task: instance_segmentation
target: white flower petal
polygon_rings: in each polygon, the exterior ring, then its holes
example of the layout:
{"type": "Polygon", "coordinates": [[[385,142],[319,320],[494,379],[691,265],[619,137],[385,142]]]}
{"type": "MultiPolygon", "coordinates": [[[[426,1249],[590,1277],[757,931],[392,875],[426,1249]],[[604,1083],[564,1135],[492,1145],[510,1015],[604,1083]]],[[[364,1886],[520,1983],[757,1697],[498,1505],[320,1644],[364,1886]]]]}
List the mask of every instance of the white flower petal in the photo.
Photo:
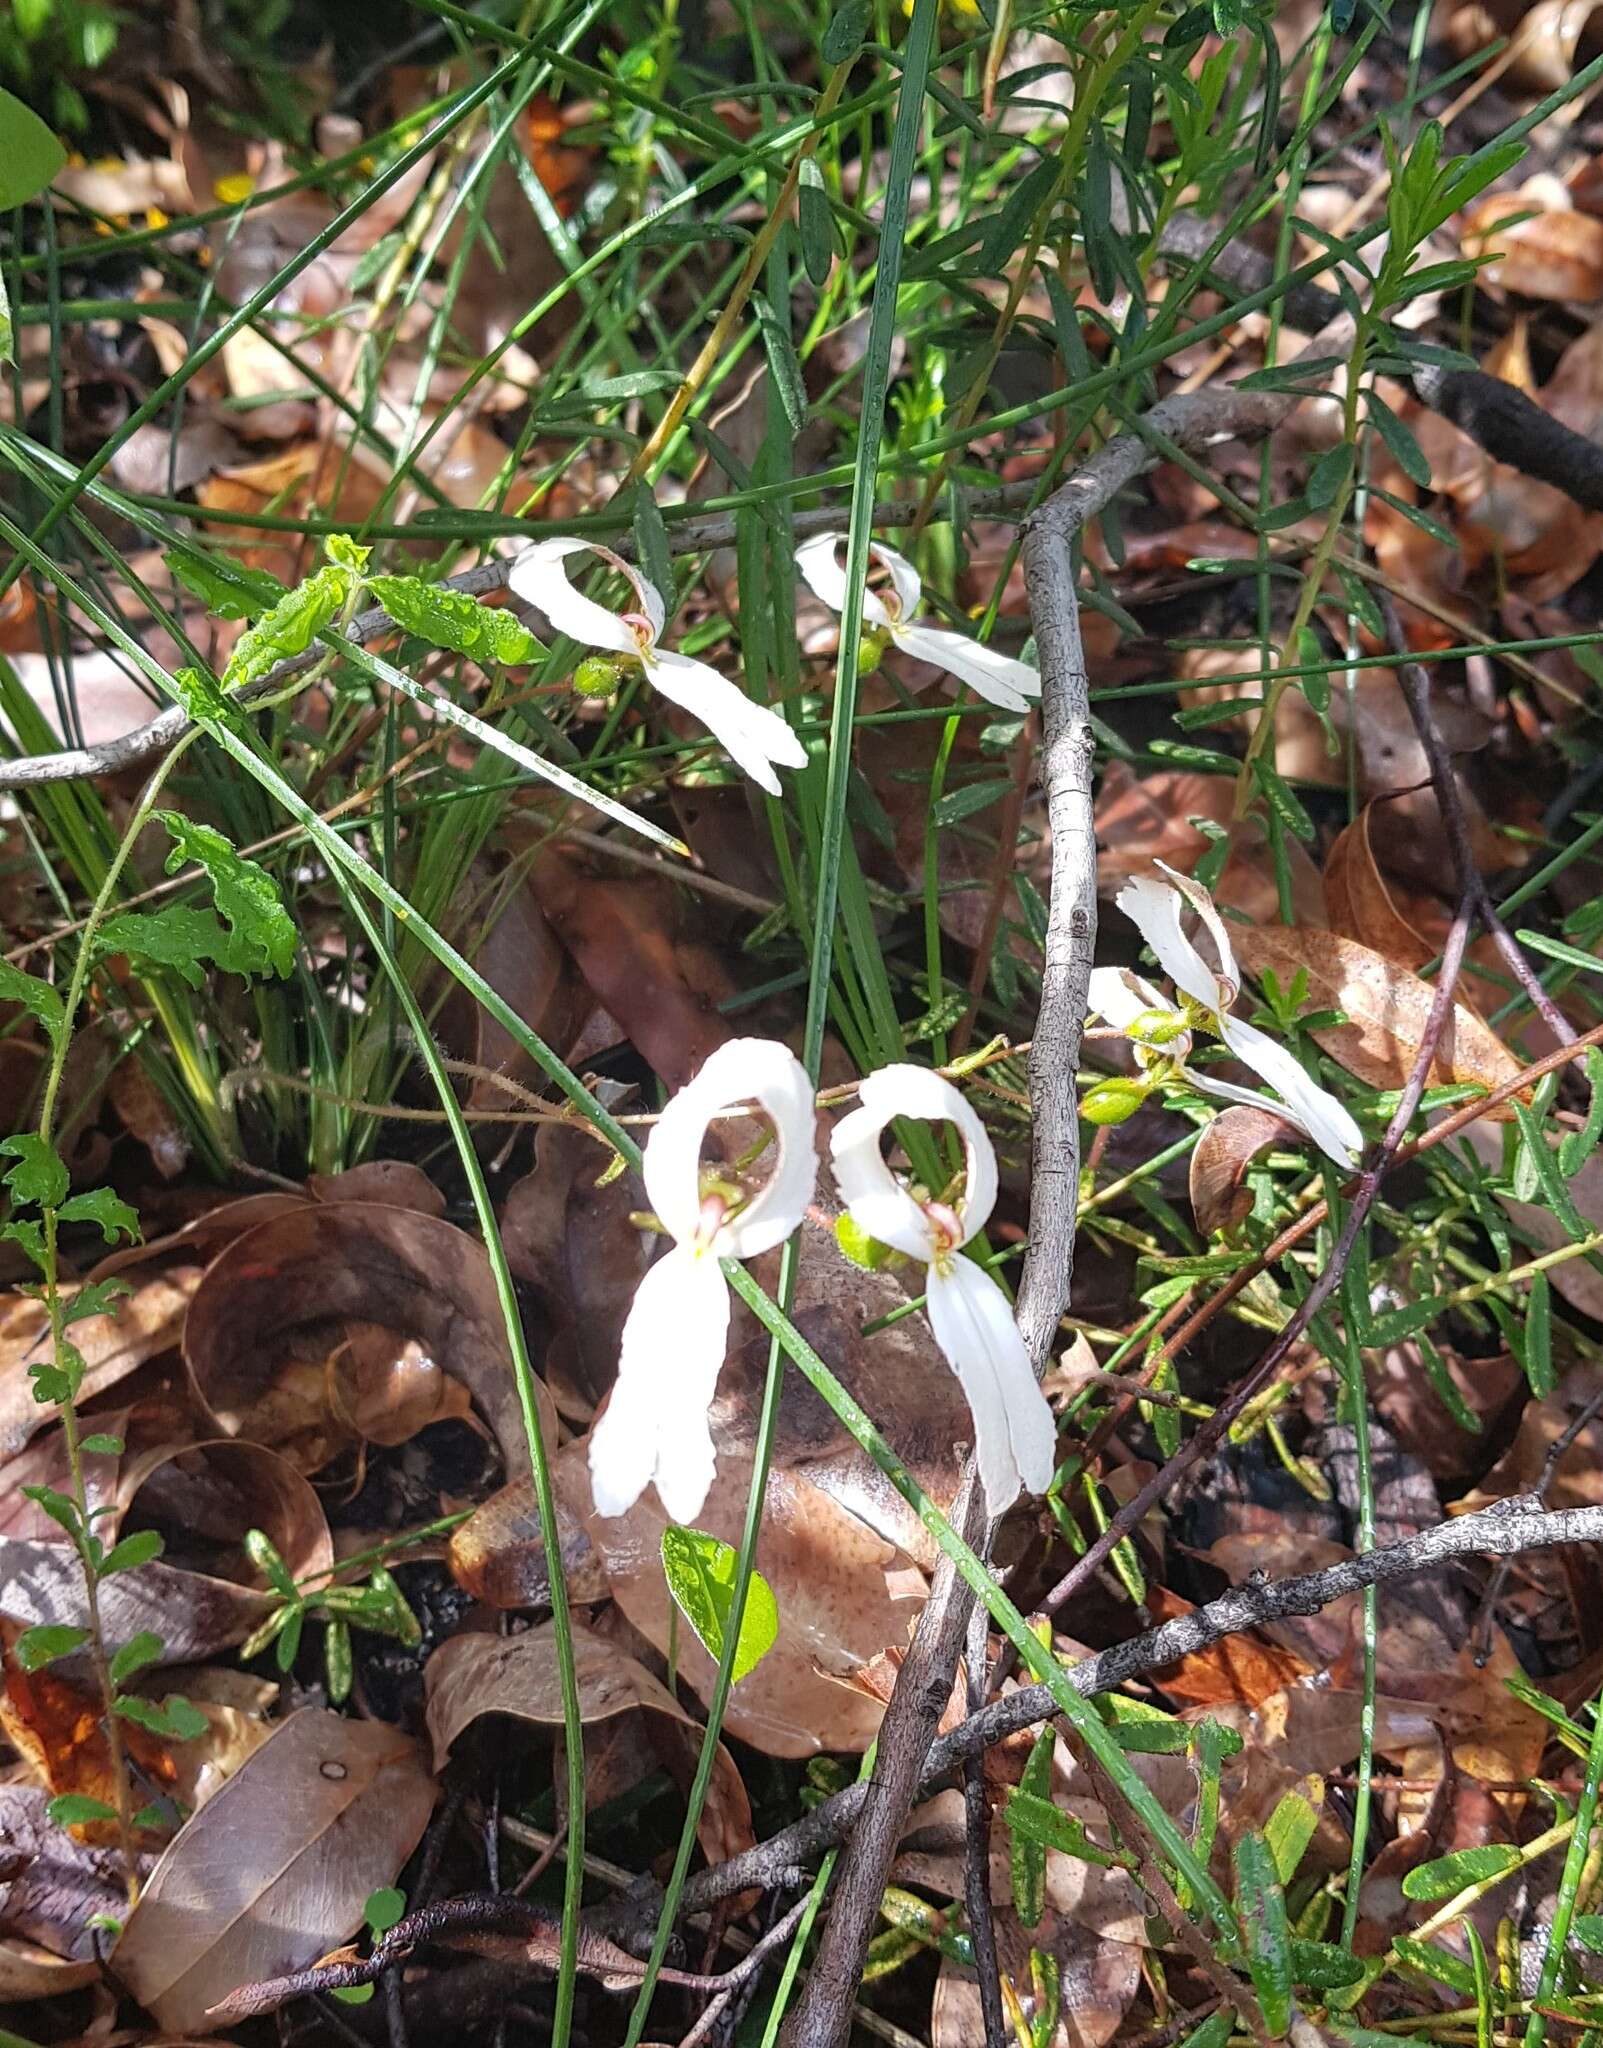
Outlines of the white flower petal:
{"type": "Polygon", "coordinates": [[[563,563],[572,554],[593,553],[604,556],[628,574],[656,634],[664,621],[661,597],[612,553],[575,538],[558,537],[536,543],[517,557],[508,578],[513,593],[542,612],[556,630],[581,645],[612,652],[639,653],[637,640],[622,618],[574,590],[563,563]]]}
{"type": "Polygon", "coordinates": [[[1221,987],[1217,976],[1181,929],[1182,896],[1170,885],[1147,876],[1137,876],[1127,880],[1116,896],[1116,904],[1136,925],[1146,943],[1176,987],[1213,1012],[1228,1007],[1228,992],[1221,987]]]}
{"type": "Polygon", "coordinates": [[[1033,668],[965,635],[919,623],[893,628],[893,641],[897,648],[910,656],[942,668],[970,686],[983,699],[1011,712],[1022,713],[1040,696],[1040,677],[1033,668]]]}
{"type": "Polygon", "coordinates": [[[720,1109],[731,1109],[748,1100],[755,1101],[773,1124],[777,1146],[755,1163],[755,1172],[769,1168],[767,1180],[714,1240],[714,1250],[721,1256],[753,1258],[781,1244],[802,1222],[815,1191],[817,1176],[815,1091],[805,1069],[786,1046],[776,1041],[749,1038],[731,1041],[711,1055],[694,1085],[699,1086],[714,1069],[725,1099],[720,1109]]]}
{"type": "Polygon", "coordinates": [[[868,553],[888,572],[896,598],[896,617],[903,622],[912,620],[917,612],[922,593],[922,583],[918,572],[912,563],[897,551],[883,544],[870,541],[868,553]]]}
{"type": "Polygon", "coordinates": [[[1006,1296],[992,1277],[973,1261],[960,1256],[946,1260],[928,1274],[927,1307],[933,1333],[963,1388],[975,1422],[975,1453],[990,1516],[1000,1515],[1022,1491],[1043,1494],[1051,1483],[1056,1461],[1056,1429],[1052,1413],[1037,1382],[1006,1296]]]}
{"type": "Polygon", "coordinates": [[[1229,991],[1221,1008],[1228,1008],[1239,994],[1241,979],[1226,926],[1207,890],[1193,879],[1160,860],[1154,863],[1163,873],[1167,874],[1201,919],[1216,948],[1220,969],[1220,978],[1229,991]]]}
{"type": "Polygon", "coordinates": [[[1289,1115],[1328,1156],[1347,1169],[1356,1168],[1364,1148],[1363,1132],[1341,1101],[1313,1081],[1289,1049],[1253,1025],[1229,1016],[1223,1019],[1222,1039],[1232,1052],[1278,1092],[1289,1115]]]}
{"type": "Polygon", "coordinates": [[[1106,967],[1092,970],[1088,987],[1088,1016],[1100,1018],[1115,1030],[1128,1033],[1136,1019],[1151,1010],[1171,1015],[1178,1014],[1178,1007],[1140,976],[1128,969],[1106,967]]]}
{"type": "MultiPolygon", "coordinates": [[[[797,548],[795,558],[798,570],[816,596],[831,610],[839,614],[845,610],[847,581],[840,554],[848,544],[847,534],[836,532],[816,536],[797,548]]],[[[873,590],[865,588],[863,603],[863,619],[869,624],[882,627],[891,625],[891,613],[873,590]]],[[[895,561],[912,576],[916,591],[918,579],[901,557],[896,556],[895,561]]],[[[879,549],[870,542],[870,554],[885,558],[891,551],[879,549]]],[[[892,567],[893,584],[897,579],[897,571],[892,567]]]]}
{"type": "Polygon", "coordinates": [[[880,1153],[879,1138],[896,1116],[954,1123],[965,1145],[966,1186],[957,1207],[966,1244],[985,1225],[997,1196],[997,1171],[994,1150],[982,1123],[961,1093],[940,1075],[912,1064],[898,1063],[879,1070],[862,1081],[859,1108],[837,1125],[831,1141],[834,1170],[843,1199],[857,1223],[873,1237],[928,1262],[936,1246],[929,1218],[898,1181],[880,1153]]]}
{"type": "Polygon", "coordinates": [[[727,1346],[730,1306],[727,1286],[715,1255],[677,1246],[648,1270],[636,1293],[623,1334],[618,1376],[607,1407],[590,1432],[589,1457],[595,1512],[609,1519],[627,1512],[653,1478],[664,1507],[675,1521],[688,1524],[700,1513],[715,1472],[715,1459],[707,1417],[727,1346]]]}
{"type": "Polygon", "coordinates": [[[777,712],[748,698],[739,688],[708,665],[668,650],[654,649],[646,658],[646,675],[657,691],[704,723],[739,767],[770,794],[779,795],[780,784],[772,763],[797,769],[806,765],[806,752],[796,734],[777,712]]]}

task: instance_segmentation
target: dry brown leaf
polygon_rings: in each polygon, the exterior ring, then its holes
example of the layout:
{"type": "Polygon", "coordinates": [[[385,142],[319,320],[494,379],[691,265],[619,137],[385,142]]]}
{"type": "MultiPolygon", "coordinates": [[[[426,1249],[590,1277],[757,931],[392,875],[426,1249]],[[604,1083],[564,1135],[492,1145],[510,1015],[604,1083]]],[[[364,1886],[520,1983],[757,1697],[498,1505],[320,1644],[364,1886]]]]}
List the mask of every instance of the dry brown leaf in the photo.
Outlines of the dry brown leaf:
{"type": "Polygon", "coordinates": [[[1603,296],[1603,223],[1583,213],[1552,206],[1551,182],[1487,196],[1470,209],[1461,228],[1461,246],[1468,259],[1487,257],[1480,274],[1488,282],[1532,298],[1590,303],[1603,296]],[[1513,216],[1528,213],[1533,217],[1507,225],[1513,216]]]}
{"type": "MultiPolygon", "coordinates": [[[[1184,1706],[1243,1705],[1251,1709],[1308,1675],[1311,1667],[1300,1658],[1249,1633],[1230,1637],[1190,1654],[1154,1673],[1155,1684],[1184,1706]]],[[[1192,1604],[1154,1584],[1148,1587],[1147,1604],[1157,1625],[1193,1611],[1192,1604]]]]}
{"type": "Polygon", "coordinates": [[[182,1829],[160,1859],[113,1953],[112,1969],[161,2025],[173,2031],[211,2032],[210,2010],[238,1986],[302,1969],[357,1930],[370,1892],[393,1882],[425,1830],[436,1789],[417,1743],[384,1724],[347,1719],[318,1708],[293,1713],[182,1829]]]}
{"type": "MultiPolygon", "coordinates": [[[[198,1395],[224,1433],[278,1446],[304,1469],[314,1469],[350,1436],[328,1403],[329,1372],[358,1344],[369,1361],[387,1349],[402,1378],[416,1378],[417,1360],[426,1359],[464,1385],[491,1426],[509,1474],[527,1472],[529,1460],[501,1310],[483,1246],[439,1218],[374,1202],[295,1205],[244,1233],[215,1258],[194,1298],[184,1335],[184,1351],[198,1395]]],[[[536,1397],[547,1445],[558,1442],[555,1409],[537,1382],[536,1397]]]]}
{"type": "MultiPolygon", "coordinates": [[[[1050,2037],[1050,2048],[1103,2048],[1116,2036],[1141,1984],[1140,1950],[1124,1943],[1105,1940],[1048,1909],[1037,1926],[1026,1931],[1010,1903],[997,1903],[993,1911],[999,1967],[1013,1987],[1027,2021],[1036,2016],[1030,1967],[1032,1948],[1052,1954],[1059,1968],[1059,2022],[1050,2037]]],[[[930,2018],[931,2048],[970,2048],[985,2037],[975,1972],[942,1958],[930,2018]]]]}
{"type": "MultiPolygon", "coordinates": [[[[425,1670],[426,1718],[437,1772],[444,1769],[451,1747],[465,1728],[484,1715],[503,1715],[557,1730],[565,1721],[553,1628],[549,1623],[510,1638],[480,1633],[461,1633],[436,1649],[425,1670]]],[[[626,1715],[637,1720],[647,1743],[660,1751],[662,1761],[684,1785],[693,1774],[703,1732],[654,1675],[613,1641],[576,1622],[572,1630],[581,1719],[587,1728],[626,1715]]],[[[720,1742],[708,1799],[697,1830],[709,1862],[718,1862],[754,1844],[749,1802],[735,1762],[720,1742]]]]}
{"type": "Polygon", "coordinates": [[[0,2004],[23,2004],[81,1989],[98,1981],[101,1965],[93,1958],[74,1962],[15,1937],[0,1936],[0,2004]]]}
{"type": "Polygon", "coordinates": [[[1205,1238],[1241,1223],[1251,1211],[1253,1198],[1246,1180],[1248,1167],[1268,1148],[1295,1133],[1295,1128],[1274,1112],[1247,1105],[1229,1105],[1206,1126],[1190,1157],[1189,1188],[1197,1230],[1205,1238]]]}
{"type": "MultiPolygon", "coordinates": [[[[73,1325],[73,1340],[86,1362],[79,1401],[85,1402],[109,1389],[149,1359],[179,1342],[188,1305],[201,1280],[199,1266],[172,1267],[122,1299],[111,1314],[87,1317],[73,1325]]],[[[0,1457],[19,1452],[35,1433],[55,1419],[55,1409],[37,1402],[27,1368],[47,1355],[48,1320],[43,1303],[19,1293],[0,1298],[0,1457]]]]}
{"type": "MultiPolygon", "coordinates": [[[[532,1478],[526,1476],[495,1491],[451,1536],[448,1554],[450,1568],[461,1585],[476,1599],[499,1609],[539,1608],[549,1604],[550,1590],[538,1505],[532,1478]]],[[[571,1599],[580,1604],[606,1599],[609,1589],[606,1574],[591,1544],[586,1521],[591,1511],[587,1443],[582,1440],[563,1446],[554,1462],[553,1479],[564,1571],[571,1599]]]]}
{"type": "MultiPolygon", "coordinates": [[[[1300,969],[1306,973],[1310,1008],[1342,1010],[1349,1021],[1313,1032],[1322,1049],[1360,1079],[1381,1090],[1403,1087],[1418,1055],[1433,998],[1431,986],[1381,953],[1355,941],[1326,932],[1307,933],[1296,928],[1238,927],[1231,935],[1239,957],[1255,977],[1272,970],[1286,989],[1300,969]]],[[[1454,1004],[1429,1075],[1433,1086],[1470,1082],[1489,1090],[1517,1077],[1521,1066],[1485,1024],[1462,1006],[1454,1004]]],[[[1508,1117],[1505,1107],[1487,1114],[1508,1117]]]]}
{"type": "Polygon", "coordinates": [[[1355,941],[1414,971],[1426,965],[1436,952],[1401,912],[1377,864],[1371,837],[1372,805],[1366,805],[1331,845],[1324,868],[1324,889],[1330,928],[1339,935],[1355,941]]]}
{"type": "MultiPolygon", "coordinates": [[[[100,1702],[50,1670],[25,1672],[13,1649],[20,1631],[14,1624],[0,1624],[0,1666],[4,1682],[0,1694],[0,1729],[17,1752],[31,1778],[52,1797],[79,1794],[115,1807],[117,1786],[100,1702]]],[[[164,1743],[143,1729],[131,1723],[121,1731],[126,1757],[158,1794],[167,1790],[176,1782],[177,1770],[164,1743]]],[[[84,1842],[103,1847],[119,1840],[116,1822],[90,1821],[70,1831],[84,1842]]]]}

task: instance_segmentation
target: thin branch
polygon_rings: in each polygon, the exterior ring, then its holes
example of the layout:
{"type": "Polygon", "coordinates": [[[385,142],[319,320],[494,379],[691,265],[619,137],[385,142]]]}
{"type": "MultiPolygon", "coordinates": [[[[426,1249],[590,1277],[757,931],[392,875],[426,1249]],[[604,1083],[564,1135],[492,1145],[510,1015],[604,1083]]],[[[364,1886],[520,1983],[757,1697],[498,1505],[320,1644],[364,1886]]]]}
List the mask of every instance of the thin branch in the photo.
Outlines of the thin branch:
{"type": "MultiPolygon", "coordinates": [[[[984,2028],[985,2048],[1009,2048],[1012,2038],[1002,2003],[996,1933],[990,1891],[992,1811],[980,1752],[965,1758],[963,1773],[965,1824],[964,1899],[984,2028]]],[[[977,1600],[971,1606],[965,1655],[967,1712],[970,1720],[983,1709],[987,1690],[989,1616],[977,1600]]]]}
{"type": "MultiPolygon", "coordinates": [[[[1067,1675],[1085,1697],[1101,1696],[1237,1634],[1294,1617],[1310,1616],[1369,1586],[1401,1582],[1431,1572],[1447,1560],[1477,1554],[1507,1557],[1580,1543],[1603,1543],[1603,1506],[1548,1511],[1535,1496],[1524,1494],[1442,1523],[1398,1544],[1380,1547],[1318,1571],[1277,1581],[1252,1578],[1193,1611],[1067,1668],[1067,1675]]],[[[771,1839],[689,1878],[681,1903],[683,1912],[701,1912],[747,1889],[794,1884],[800,1870],[846,1837],[871,1800],[867,1782],[847,1787],[771,1839]]],[[[930,1745],[920,1777],[920,1793],[932,1793],[971,1755],[1052,1718],[1059,1711],[1046,1685],[1033,1684],[993,1698],[982,1710],[930,1745]]],[[[654,1911],[655,1889],[641,1887],[603,1912],[608,1926],[628,1926],[654,1911]]]]}

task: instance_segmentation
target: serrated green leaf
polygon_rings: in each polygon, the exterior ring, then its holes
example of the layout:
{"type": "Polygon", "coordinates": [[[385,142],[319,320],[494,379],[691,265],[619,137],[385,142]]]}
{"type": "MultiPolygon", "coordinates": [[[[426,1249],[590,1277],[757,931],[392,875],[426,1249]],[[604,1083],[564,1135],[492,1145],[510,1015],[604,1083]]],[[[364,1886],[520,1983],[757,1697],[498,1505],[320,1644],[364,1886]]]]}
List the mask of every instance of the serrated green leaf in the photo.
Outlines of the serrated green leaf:
{"type": "Polygon", "coordinates": [[[62,1657],[72,1654],[88,1640],[88,1631],[83,1627],[61,1624],[46,1624],[28,1628],[15,1640],[15,1654],[23,1670],[31,1673],[62,1657]]]}
{"type": "Polygon", "coordinates": [[[529,664],[544,652],[537,638],[509,612],[482,604],[467,594],[443,588],[420,577],[381,575],[368,578],[370,591],[400,627],[435,646],[467,656],[477,662],[509,666],[529,664]]]}
{"type": "Polygon", "coordinates": [[[61,1305],[63,1328],[92,1317],[114,1313],[118,1302],[133,1292],[131,1282],[116,1276],[104,1280],[83,1282],[61,1305]]]}
{"type": "Polygon", "coordinates": [[[59,1207],[59,1220],[63,1222],[91,1222],[99,1227],[106,1243],[115,1244],[121,1236],[137,1243],[141,1234],[138,1216],[134,1210],[106,1187],[75,1194],[59,1207]]]}
{"type": "Polygon", "coordinates": [[[285,593],[284,586],[266,572],[240,564],[223,555],[204,554],[193,548],[179,544],[164,551],[163,560],[176,581],[200,598],[214,615],[227,619],[254,617],[272,607],[285,593]]]}
{"type": "Polygon", "coordinates": [[[202,866],[211,882],[217,912],[230,930],[230,959],[219,963],[245,975],[269,970],[284,978],[292,971],[297,942],[296,930],[271,876],[256,862],[240,854],[222,832],[169,810],[155,813],[175,842],[166,862],[166,872],[173,875],[192,862],[202,866]]]}
{"type": "Polygon", "coordinates": [[[159,1661],[164,1651],[163,1639],[150,1630],[138,1632],[118,1649],[111,1660],[110,1675],[114,1685],[120,1687],[140,1671],[159,1661]]]}
{"type": "Polygon", "coordinates": [[[117,1820],[116,1809],[105,1802],[83,1794],[63,1794],[51,1799],[46,1806],[47,1815],[57,1826],[68,1827],[117,1820]]]}
{"type": "Polygon", "coordinates": [[[1289,2030],[1293,2009],[1293,1961],[1284,1894],[1269,1847],[1262,1836],[1249,1832],[1237,1839],[1233,1858],[1236,1880],[1236,1901],[1241,1920],[1248,1968],[1270,2037],[1281,2040],[1289,2030]]]}
{"type": "MultiPolygon", "coordinates": [[[[709,1655],[717,1660],[722,1658],[738,1559],[732,1547],[703,1532],[669,1524],[662,1533],[661,1556],[670,1593],[709,1655]]],[[[752,1572],[732,1669],[735,1683],[752,1671],[777,1639],[779,1618],[776,1596],[760,1573],[752,1572]]]]}
{"type": "Polygon", "coordinates": [[[7,211],[24,205],[46,189],[67,160],[67,152],[55,134],[31,108],[9,91],[0,90],[0,210],[7,211]]]}
{"type": "Polygon", "coordinates": [[[4,1173],[3,1180],[14,1202],[44,1209],[58,1208],[67,1196],[70,1185],[68,1170],[51,1142],[38,1133],[16,1133],[0,1141],[0,1153],[19,1162],[4,1173]]]}
{"type": "Polygon", "coordinates": [[[1522,1858],[1519,1849],[1511,1844],[1491,1844],[1455,1851],[1426,1863],[1405,1874],[1401,1882],[1404,1895],[1412,1901],[1422,1902],[1451,1898],[1464,1889],[1504,1874],[1519,1866],[1522,1858]]]}
{"type": "Polygon", "coordinates": [[[335,621],[349,597],[354,583],[351,571],[342,565],[331,563],[313,572],[302,584],[286,592],[238,639],[222,677],[224,692],[237,690],[263,678],[282,661],[305,653],[319,633],[335,621]]]}
{"type": "Polygon", "coordinates": [[[96,934],[97,950],[104,955],[126,955],[137,964],[168,969],[177,973],[192,989],[200,989],[205,978],[203,963],[211,962],[230,971],[246,971],[231,967],[238,948],[213,911],[185,905],[169,905],[156,912],[124,911],[107,918],[96,934]]]}
{"type": "Polygon", "coordinates": [[[119,1716],[166,1740],[180,1742],[194,1740],[208,1731],[210,1724],[205,1714],[180,1695],[170,1695],[158,1702],[135,1695],[120,1694],[113,1700],[113,1709],[119,1716]]]}
{"type": "Polygon", "coordinates": [[[164,1548],[164,1540],[157,1530],[136,1531],[121,1539],[107,1554],[101,1567],[101,1577],[124,1571],[142,1568],[160,1557],[164,1548]]]}

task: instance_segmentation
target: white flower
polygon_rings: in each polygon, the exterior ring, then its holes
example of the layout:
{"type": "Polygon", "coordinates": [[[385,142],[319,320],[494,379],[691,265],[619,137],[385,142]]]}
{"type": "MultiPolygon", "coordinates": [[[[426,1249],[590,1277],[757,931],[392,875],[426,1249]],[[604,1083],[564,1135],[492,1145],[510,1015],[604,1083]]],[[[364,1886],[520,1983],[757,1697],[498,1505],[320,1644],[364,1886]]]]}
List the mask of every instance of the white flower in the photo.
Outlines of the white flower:
{"type": "Polygon", "coordinates": [[[905,1063],[883,1068],[862,1082],[859,1107],[836,1126],[831,1137],[833,1171],[843,1200],[854,1222],[867,1234],[928,1265],[926,1300],[931,1327],[968,1400],[975,1426],[975,1452],[990,1515],[1001,1514],[1024,1489],[1043,1494],[1052,1481],[1056,1457],[1056,1422],[1037,1381],[1006,1295],[988,1272],[961,1253],[990,1216],[997,1192],[997,1168],[992,1144],[978,1117],[956,1088],[933,1072],[905,1063]],[[920,1201],[895,1178],[879,1149],[883,1130],[897,1116],[955,1123],[966,1150],[964,1194],[955,1202],[920,1201]]]}
{"type": "Polygon", "coordinates": [[[660,646],[666,616],[662,595],[627,562],[607,548],[577,538],[559,537],[538,542],[521,553],[509,574],[510,587],[519,598],[541,610],[555,628],[579,644],[638,661],[654,689],[704,723],[738,765],[771,795],[781,789],[773,764],[795,768],[806,766],[806,754],[799,739],[779,713],[754,701],[708,665],[660,646]],[[563,562],[576,552],[596,554],[623,575],[633,587],[640,609],[619,616],[582,595],[571,585],[563,562]]]}
{"type": "Polygon", "coordinates": [[[805,1070],[784,1044],[748,1037],[719,1047],[661,1114],[644,1149],[643,1178],[655,1214],[675,1243],[649,1270],[638,1287],[622,1336],[618,1375],[608,1406],[591,1431],[589,1456],[595,1511],[608,1518],[624,1514],[652,1481],[673,1520],[689,1524],[701,1510],[714,1476],[716,1461],[707,1417],[728,1344],[729,1296],[720,1258],[752,1258],[779,1245],[798,1227],[813,1196],[816,1178],[814,1090],[805,1070]],[[773,1125],[776,1155],[765,1183],[747,1193],[730,1168],[702,1172],[701,1149],[710,1124],[754,1101],[773,1125]]]}
{"type": "MultiPolygon", "coordinates": [[[[1041,694],[1040,676],[1033,668],[965,635],[922,623],[914,617],[921,595],[921,580],[913,565],[895,550],[871,541],[868,554],[885,568],[892,582],[891,592],[883,596],[870,589],[864,593],[863,616],[870,626],[880,629],[898,651],[941,668],[970,685],[978,695],[1006,710],[1023,713],[1041,694]]],[[[845,610],[846,578],[838,553],[848,537],[831,532],[809,540],[796,550],[797,567],[814,594],[836,614],[845,610]]]]}
{"type": "Polygon", "coordinates": [[[1278,1101],[1184,1065],[1192,1043],[1189,1028],[1166,1031],[1146,1048],[1139,1033],[1132,1039],[1144,1061],[1170,1060],[1191,1086],[1213,1096],[1270,1110],[1295,1126],[1345,1169],[1356,1168],[1364,1146],[1363,1134],[1344,1104],[1313,1082],[1289,1050],[1261,1030],[1229,1014],[1240,992],[1239,974],[1225,926],[1204,887],[1159,862],[1170,882],[1142,875],[1127,881],[1115,899],[1193,1010],[1166,999],[1140,976],[1123,969],[1097,969],[1090,978],[1090,1010],[1126,1034],[1146,1012],[1187,1024],[1195,1019],[1217,1033],[1232,1053],[1275,1089],[1278,1101]],[[1219,964],[1214,968],[1182,931],[1181,914],[1186,902],[1196,910],[1213,943],[1219,964]]]}

